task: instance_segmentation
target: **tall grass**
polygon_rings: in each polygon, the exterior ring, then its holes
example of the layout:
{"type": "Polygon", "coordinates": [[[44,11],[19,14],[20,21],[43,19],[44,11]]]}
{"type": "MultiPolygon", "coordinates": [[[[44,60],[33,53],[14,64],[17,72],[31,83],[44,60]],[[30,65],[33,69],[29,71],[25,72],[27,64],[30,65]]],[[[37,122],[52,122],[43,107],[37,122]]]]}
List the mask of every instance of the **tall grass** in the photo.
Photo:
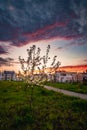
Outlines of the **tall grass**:
{"type": "Polygon", "coordinates": [[[87,94],[87,84],[81,83],[65,83],[51,82],[46,82],[45,84],[49,86],[57,87],[58,88],[68,90],[75,92],[87,94]]]}
{"type": "Polygon", "coordinates": [[[86,130],[87,128],[87,101],[79,99],[79,98],[72,97],[66,96],[60,93],[55,93],[57,92],[50,91],[38,86],[35,86],[34,89],[32,104],[32,110],[30,106],[31,92],[31,87],[28,87],[25,91],[25,84],[21,82],[10,82],[0,81],[0,124],[0,130],[86,130]]]}

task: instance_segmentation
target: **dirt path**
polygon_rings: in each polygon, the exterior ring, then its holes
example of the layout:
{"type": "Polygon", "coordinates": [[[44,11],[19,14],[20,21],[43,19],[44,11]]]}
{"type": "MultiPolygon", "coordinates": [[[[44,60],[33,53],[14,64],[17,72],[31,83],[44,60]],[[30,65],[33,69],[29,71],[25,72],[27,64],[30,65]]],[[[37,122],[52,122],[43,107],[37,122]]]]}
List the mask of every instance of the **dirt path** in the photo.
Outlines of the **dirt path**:
{"type": "Polygon", "coordinates": [[[52,90],[58,92],[60,92],[66,95],[78,97],[82,99],[83,99],[87,100],[87,94],[84,94],[73,92],[66,90],[52,87],[44,85],[46,86],[43,87],[49,90],[52,90]]]}

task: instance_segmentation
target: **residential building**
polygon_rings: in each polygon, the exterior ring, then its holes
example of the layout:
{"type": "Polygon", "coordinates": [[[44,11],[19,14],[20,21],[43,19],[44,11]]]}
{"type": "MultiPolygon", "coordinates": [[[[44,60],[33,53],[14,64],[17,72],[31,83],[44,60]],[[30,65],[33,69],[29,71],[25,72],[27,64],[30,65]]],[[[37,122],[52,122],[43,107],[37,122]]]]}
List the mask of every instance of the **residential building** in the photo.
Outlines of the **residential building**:
{"type": "Polygon", "coordinates": [[[2,72],[0,72],[0,80],[2,80],[2,72]]]}
{"type": "Polygon", "coordinates": [[[72,82],[73,80],[73,76],[69,73],[62,71],[58,71],[60,72],[56,72],[55,76],[56,74],[56,81],[59,82],[72,82]]]}
{"type": "Polygon", "coordinates": [[[2,74],[2,79],[5,80],[16,80],[16,75],[14,71],[4,71],[2,74]]]}
{"type": "Polygon", "coordinates": [[[86,83],[87,83],[87,72],[83,73],[83,82],[86,83]]]}

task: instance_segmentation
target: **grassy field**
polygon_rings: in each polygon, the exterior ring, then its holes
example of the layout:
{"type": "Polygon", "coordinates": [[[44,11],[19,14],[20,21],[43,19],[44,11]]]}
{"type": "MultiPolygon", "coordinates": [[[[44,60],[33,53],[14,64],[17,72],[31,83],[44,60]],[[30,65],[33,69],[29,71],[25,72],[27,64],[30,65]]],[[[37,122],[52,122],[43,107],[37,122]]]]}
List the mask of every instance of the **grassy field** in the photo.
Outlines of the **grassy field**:
{"type": "Polygon", "coordinates": [[[75,92],[87,94],[87,84],[79,83],[63,83],[51,82],[47,82],[46,85],[56,87],[62,89],[69,90],[75,92]]]}
{"type": "Polygon", "coordinates": [[[86,100],[82,100],[78,98],[66,96],[60,93],[53,92],[37,86],[34,86],[34,89],[30,88],[32,87],[25,88],[25,84],[21,82],[14,82],[0,81],[0,130],[87,130],[87,102],[86,100]],[[33,94],[32,92],[33,89],[33,94]]]}

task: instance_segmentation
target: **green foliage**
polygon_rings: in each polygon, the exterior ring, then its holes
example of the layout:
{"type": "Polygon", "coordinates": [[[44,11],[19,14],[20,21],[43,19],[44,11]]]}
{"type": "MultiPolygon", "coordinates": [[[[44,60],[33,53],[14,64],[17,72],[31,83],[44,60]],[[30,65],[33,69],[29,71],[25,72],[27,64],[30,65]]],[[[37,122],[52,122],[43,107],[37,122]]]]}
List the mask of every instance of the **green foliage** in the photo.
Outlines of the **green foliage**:
{"type": "Polygon", "coordinates": [[[87,94],[87,85],[83,83],[62,83],[54,82],[56,83],[52,82],[46,82],[45,84],[49,86],[57,87],[58,88],[72,91],[76,92],[81,93],[87,94]]]}
{"type": "Polygon", "coordinates": [[[0,124],[0,130],[78,130],[86,130],[87,128],[87,102],[86,100],[82,100],[78,98],[66,96],[60,93],[55,92],[47,90],[42,87],[38,86],[36,86],[33,88],[34,93],[33,97],[34,99],[32,103],[33,107],[32,106],[32,110],[30,105],[31,93],[31,87],[27,87],[27,89],[25,92],[25,84],[22,82],[18,82],[0,81],[0,124]]]}

